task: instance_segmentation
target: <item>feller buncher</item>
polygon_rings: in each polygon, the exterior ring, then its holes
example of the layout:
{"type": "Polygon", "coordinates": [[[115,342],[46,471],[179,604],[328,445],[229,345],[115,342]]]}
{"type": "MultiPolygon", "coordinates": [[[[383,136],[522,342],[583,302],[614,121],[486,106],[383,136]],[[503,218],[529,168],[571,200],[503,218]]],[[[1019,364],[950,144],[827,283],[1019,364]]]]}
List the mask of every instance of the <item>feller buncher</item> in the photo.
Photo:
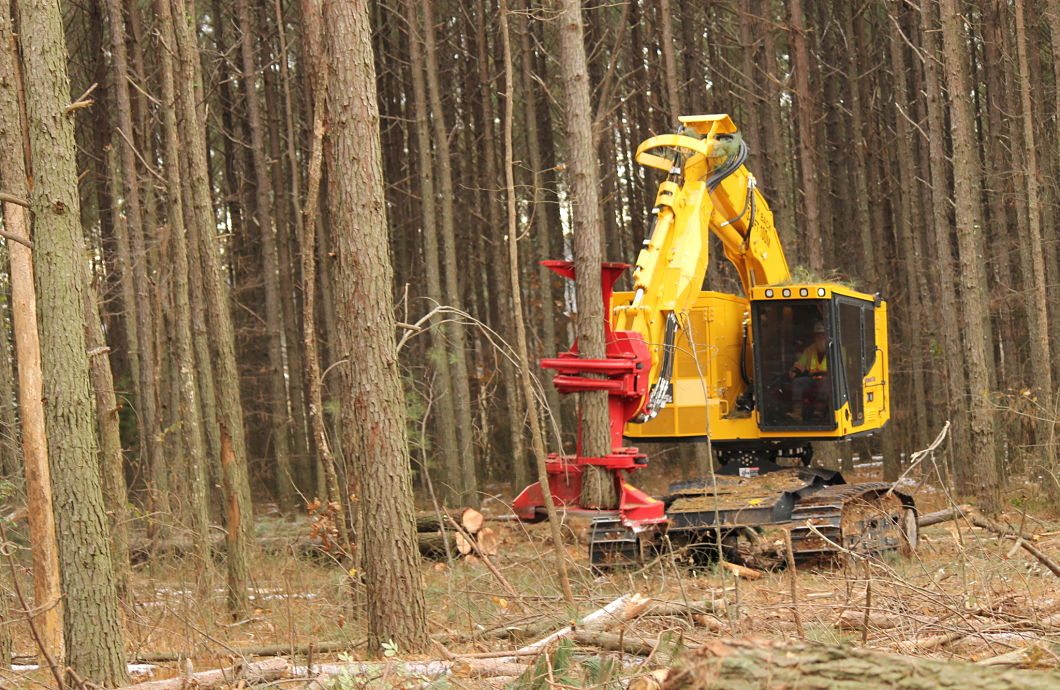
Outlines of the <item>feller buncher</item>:
{"type": "MultiPolygon", "coordinates": [[[[768,205],[744,163],[749,149],[728,115],[681,116],[678,133],[652,137],[638,146],[637,162],[665,172],[653,207],[654,224],[632,270],[632,291],[613,293],[613,285],[630,265],[603,264],[601,282],[605,306],[606,358],[581,358],[576,347],[543,363],[561,394],[605,390],[609,397],[612,452],[605,457],[585,457],[579,444],[574,455],[551,455],[548,462],[548,489],[559,508],[591,518],[589,561],[598,568],[642,562],[663,543],[714,546],[737,553],[740,539],[773,525],[789,529],[795,558],[912,551],[917,542],[917,516],[912,498],[888,483],[847,483],[838,472],[812,466],[813,442],[845,440],[874,433],[889,420],[886,302],[836,283],[794,283],[768,205]],[[629,484],[628,475],[647,464],[646,454],[627,444],[636,440],[709,442],[721,468],[707,476],[673,483],[665,496],[653,497],[629,484]],[[702,290],[708,264],[709,232],[717,236],[742,285],[742,296],[702,290]],[[610,472],[617,500],[609,510],[585,508],[581,502],[582,478],[590,464],[610,472]]],[[[538,483],[526,488],[513,503],[518,518],[530,521],[544,519],[542,486],[538,483]]],[[[570,280],[575,275],[571,262],[551,261],[545,264],[570,280]]]]}

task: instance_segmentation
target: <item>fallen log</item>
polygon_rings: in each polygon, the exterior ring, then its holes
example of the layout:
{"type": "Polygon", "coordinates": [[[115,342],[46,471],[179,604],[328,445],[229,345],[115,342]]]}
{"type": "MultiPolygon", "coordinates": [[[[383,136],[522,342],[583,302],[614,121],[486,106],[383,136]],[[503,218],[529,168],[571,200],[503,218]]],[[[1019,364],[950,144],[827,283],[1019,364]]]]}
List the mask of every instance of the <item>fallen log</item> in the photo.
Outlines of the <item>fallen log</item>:
{"type": "Polygon", "coordinates": [[[655,639],[584,630],[576,630],[571,637],[580,645],[595,647],[610,651],[616,651],[643,657],[649,656],[659,647],[660,639],[655,639]]]}
{"type": "Polygon", "coordinates": [[[988,518],[976,512],[972,512],[968,517],[972,524],[992,532],[1000,536],[1017,538],[1020,546],[1033,556],[1056,576],[1060,578],[1060,565],[1030,543],[1033,536],[1020,533],[988,518]]]}
{"type": "Polygon", "coordinates": [[[1060,657],[1041,643],[1035,642],[1000,655],[976,661],[979,665],[990,666],[1001,666],[1010,667],[1054,669],[1060,662],[1060,657]]]}
{"type": "Polygon", "coordinates": [[[723,561],[722,566],[729,570],[735,575],[741,578],[755,580],[759,579],[763,576],[763,572],[737,564],[725,561],[723,561]]]}
{"type": "MultiPolygon", "coordinates": [[[[593,630],[605,630],[629,620],[639,615],[647,608],[651,600],[637,593],[631,595],[625,595],[613,601],[606,606],[584,617],[577,624],[578,629],[593,630]]],[[[572,633],[575,626],[567,626],[529,645],[523,647],[518,651],[522,653],[543,649],[553,642],[572,633]]]]}
{"type": "Polygon", "coordinates": [[[454,556],[467,554],[459,549],[459,539],[457,534],[450,532],[444,534],[440,532],[418,532],[417,537],[417,544],[420,555],[426,558],[443,559],[447,557],[446,544],[448,542],[449,549],[448,553],[454,556]]]}
{"type": "Polygon", "coordinates": [[[892,655],[865,649],[761,638],[743,638],[730,640],[713,640],[682,656],[678,667],[669,674],[663,686],[664,690],[711,687],[761,687],[765,688],[826,687],[830,690],[880,690],[898,687],[908,690],[936,690],[940,688],[975,688],[979,690],[1043,690],[1060,687],[1060,673],[999,668],[958,661],[941,661],[927,658],[892,655]]]}
{"type": "Polygon", "coordinates": [[[499,538],[494,530],[488,527],[482,527],[474,536],[476,542],[481,553],[487,556],[494,556],[498,554],[499,546],[499,538]]]}
{"type": "Polygon", "coordinates": [[[727,604],[724,599],[714,599],[690,602],[686,603],[673,601],[652,600],[642,615],[663,617],[670,616],[678,616],[725,612],[727,604]]]}
{"type": "MultiPolygon", "coordinates": [[[[357,641],[326,641],[298,644],[279,644],[236,648],[235,652],[245,657],[262,656],[272,656],[318,654],[324,654],[351,650],[364,644],[364,639],[357,641]]],[[[150,663],[155,663],[176,661],[188,656],[186,652],[170,651],[140,652],[130,655],[130,661],[150,663]]]]}
{"type": "Polygon", "coordinates": [[[450,674],[455,677],[468,678],[500,677],[505,676],[519,676],[529,668],[529,664],[510,661],[506,658],[494,659],[472,659],[458,658],[453,660],[450,669],[450,674]]]}
{"type": "Polygon", "coordinates": [[[124,690],[181,690],[186,687],[214,688],[226,685],[234,686],[241,682],[244,686],[276,681],[286,677],[289,671],[287,661],[282,658],[275,658],[249,664],[241,663],[230,667],[194,673],[187,676],[147,682],[126,686],[124,690]]]}
{"type": "Polygon", "coordinates": [[[920,515],[918,519],[918,526],[921,528],[931,526],[955,519],[955,517],[966,516],[972,511],[971,505],[964,505],[954,506],[941,510],[920,515]]]}
{"type": "Polygon", "coordinates": [[[976,631],[958,631],[937,635],[900,641],[897,645],[898,650],[905,654],[913,654],[933,651],[938,648],[962,639],[969,635],[976,634],[976,631]]]}
{"type": "MultiPolygon", "coordinates": [[[[442,509],[441,514],[442,520],[445,520],[445,527],[450,528],[450,520],[458,524],[471,535],[476,534],[482,529],[485,518],[480,512],[472,508],[461,508],[459,509],[442,509]]],[[[415,515],[417,532],[434,532],[440,530],[442,526],[439,519],[439,513],[433,512],[420,512],[415,515]]]]}
{"type": "Polygon", "coordinates": [[[864,610],[847,609],[842,612],[836,623],[837,628],[846,630],[879,629],[892,629],[898,627],[903,620],[898,616],[879,611],[870,611],[866,614],[864,610]]]}

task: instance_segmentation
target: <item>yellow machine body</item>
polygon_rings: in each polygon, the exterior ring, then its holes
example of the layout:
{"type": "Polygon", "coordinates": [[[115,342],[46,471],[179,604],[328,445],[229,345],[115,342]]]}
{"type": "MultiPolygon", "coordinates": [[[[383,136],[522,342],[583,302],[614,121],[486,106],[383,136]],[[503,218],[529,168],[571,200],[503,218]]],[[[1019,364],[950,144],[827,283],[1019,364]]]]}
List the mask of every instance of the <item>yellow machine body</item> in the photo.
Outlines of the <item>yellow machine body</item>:
{"type": "Polygon", "coordinates": [[[742,164],[747,149],[728,115],[682,116],[683,133],[655,136],[638,147],[637,162],[668,172],[656,197],[654,227],[637,259],[631,292],[614,293],[610,309],[615,331],[633,331],[642,335],[652,354],[647,414],[626,425],[625,435],[632,439],[654,440],[709,437],[716,442],[830,440],[847,438],[880,429],[889,419],[886,303],[873,296],[833,283],[789,284],[790,273],[771,213],[750,172],[742,164]],[[709,233],[716,234],[739,277],[745,295],[733,295],[701,290],[708,265],[709,233]],[[826,335],[830,370],[809,383],[796,383],[794,365],[821,331],[826,335]],[[817,393],[809,403],[793,399],[808,386],[817,393]]]}

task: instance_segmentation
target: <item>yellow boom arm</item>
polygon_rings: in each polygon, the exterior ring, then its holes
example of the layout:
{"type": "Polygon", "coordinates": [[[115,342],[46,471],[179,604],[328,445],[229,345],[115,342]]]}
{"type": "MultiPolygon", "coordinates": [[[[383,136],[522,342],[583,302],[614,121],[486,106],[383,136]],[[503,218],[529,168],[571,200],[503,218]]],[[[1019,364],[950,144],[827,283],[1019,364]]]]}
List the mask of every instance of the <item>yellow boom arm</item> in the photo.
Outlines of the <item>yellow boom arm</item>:
{"type": "MultiPolygon", "coordinates": [[[[729,115],[681,116],[684,133],[655,136],[640,144],[636,157],[640,164],[667,171],[667,178],[660,184],[654,208],[655,224],[638,257],[633,274],[634,297],[631,304],[614,308],[615,329],[640,332],[652,349],[651,383],[668,379],[664,344],[672,344],[675,326],[697,298],[704,282],[709,256],[709,231],[720,237],[726,255],[739,274],[746,295],[757,285],[771,285],[789,280],[790,273],[768,205],[756,186],[755,177],[742,165],[748,151],[729,115]]],[[[649,412],[658,410],[668,391],[664,391],[649,404],[649,412]]]]}

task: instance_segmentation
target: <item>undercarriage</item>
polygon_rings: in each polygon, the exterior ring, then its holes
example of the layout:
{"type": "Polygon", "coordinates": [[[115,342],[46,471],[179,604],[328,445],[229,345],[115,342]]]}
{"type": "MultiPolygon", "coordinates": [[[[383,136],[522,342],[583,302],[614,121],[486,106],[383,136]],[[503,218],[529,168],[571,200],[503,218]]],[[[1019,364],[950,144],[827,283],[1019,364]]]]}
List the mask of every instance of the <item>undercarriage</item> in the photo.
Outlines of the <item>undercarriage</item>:
{"type": "Polygon", "coordinates": [[[842,560],[863,555],[878,556],[892,551],[908,556],[917,544],[916,512],[912,497],[883,482],[847,484],[837,472],[806,467],[782,468],[760,474],[732,472],[728,472],[672,484],[664,498],[666,523],[646,526],[627,526],[618,515],[601,515],[591,522],[589,553],[592,567],[599,569],[642,564],[666,549],[682,552],[698,564],[719,559],[756,567],[769,567],[784,562],[787,541],[780,530],[789,531],[793,557],[798,563],[820,558],[842,560]]]}

